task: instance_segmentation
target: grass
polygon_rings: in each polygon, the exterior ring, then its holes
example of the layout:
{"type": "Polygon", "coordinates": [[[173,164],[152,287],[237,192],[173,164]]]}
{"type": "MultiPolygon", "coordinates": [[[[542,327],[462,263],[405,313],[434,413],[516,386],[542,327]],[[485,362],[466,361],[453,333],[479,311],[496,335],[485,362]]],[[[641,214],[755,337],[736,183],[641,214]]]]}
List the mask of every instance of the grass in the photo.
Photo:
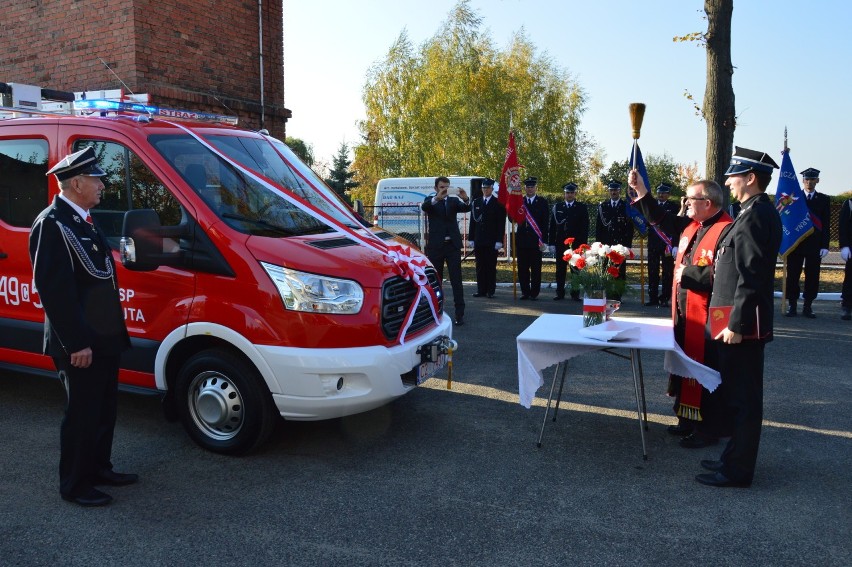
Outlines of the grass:
{"type": "MultiPolygon", "coordinates": [[[[839,293],[842,288],[844,273],[842,269],[833,269],[823,267],[821,271],[819,291],[825,293],[839,293]]],[[[497,283],[509,283],[513,282],[511,262],[500,262],[498,264],[497,283]]],[[[469,259],[462,262],[463,281],[476,281],[474,259],[469,259]]],[[[542,268],[542,282],[555,282],[555,263],[545,261],[542,268]]],[[[640,285],[640,270],[638,264],[630,264],[627,271],[628,285],[640,285]]],[[[782,288],[782,268],[777,268],[775,275],[775,289],[779,292],[782,288]]],[[[800,281],[803,282],[803,276],[800,281]]]]}

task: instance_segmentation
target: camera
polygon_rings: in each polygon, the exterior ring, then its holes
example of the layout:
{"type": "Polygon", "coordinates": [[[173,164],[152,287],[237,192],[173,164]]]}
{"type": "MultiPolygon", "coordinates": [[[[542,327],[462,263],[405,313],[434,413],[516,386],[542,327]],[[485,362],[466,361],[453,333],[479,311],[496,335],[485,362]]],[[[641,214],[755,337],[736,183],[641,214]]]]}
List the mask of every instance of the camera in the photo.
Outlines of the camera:
{"type": "Polygon", "coordinates": [[[447,190],[447,196],[452,196],[457,197],[459,193],[459,188],[450,186],[447,190]]]}

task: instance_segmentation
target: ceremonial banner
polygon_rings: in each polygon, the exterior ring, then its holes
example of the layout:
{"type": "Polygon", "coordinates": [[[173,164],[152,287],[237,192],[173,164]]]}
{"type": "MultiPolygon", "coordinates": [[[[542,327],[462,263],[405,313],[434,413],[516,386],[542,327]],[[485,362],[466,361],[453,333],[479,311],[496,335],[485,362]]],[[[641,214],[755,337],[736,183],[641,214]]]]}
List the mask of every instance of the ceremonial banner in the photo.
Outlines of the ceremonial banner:
{"type": "Polygon", "coordinates": [[[503,205],[506,210],[507,214],[513,222],[520,224],[524,222],[525,216],[523,204],[523,195],[520,166],[518,161],[514,135],[514,131],[510,131],[509,141],[502,170],[499,181],[500,185],[500,189],[498,193],[498,200],[503,205]]]}
{"type": "Polygon", "coordinates": [[[809,212],[803,191],[799,184],[796,172],[792,165],[788,148],[782,152],[782,161],[776,194],[775,203],[782,222],[782,240],[779,254],[783,259],[796,248],[798,244],[813,232],[814,224],[809,212]]]}
{"type": "MultiPolygon", "coordinates": [[[[644,162],[642,156],[641,151],[638,146],[638,142],[634,141],[636,160],[636,165],[633,164],[633,159],[634,153],[632,149],[629,159],[629,169],[637,169],[639,174],[644,182],[645,186],[650,192],[651,188],[644,162]]],[[[630,198],[626,209],[638,231],[643,235],[647,234],[648,224],[644,217],[633,205],[633,195],[630,195],[630,189],[628,189],[628,194],[630,198]]]]}

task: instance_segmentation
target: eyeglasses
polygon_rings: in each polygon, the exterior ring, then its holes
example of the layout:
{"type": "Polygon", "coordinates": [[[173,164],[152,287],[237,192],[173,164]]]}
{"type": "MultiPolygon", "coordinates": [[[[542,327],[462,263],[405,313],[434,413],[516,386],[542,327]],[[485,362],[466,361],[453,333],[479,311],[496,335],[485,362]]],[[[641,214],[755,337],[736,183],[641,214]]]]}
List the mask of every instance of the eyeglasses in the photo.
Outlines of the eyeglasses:
{"type": "Polygon", "coordinates": [[[686,199],[690,201],[700,201],[709,200],[708,198],[704,197],[693,197],[687,196],[686,199]]]}

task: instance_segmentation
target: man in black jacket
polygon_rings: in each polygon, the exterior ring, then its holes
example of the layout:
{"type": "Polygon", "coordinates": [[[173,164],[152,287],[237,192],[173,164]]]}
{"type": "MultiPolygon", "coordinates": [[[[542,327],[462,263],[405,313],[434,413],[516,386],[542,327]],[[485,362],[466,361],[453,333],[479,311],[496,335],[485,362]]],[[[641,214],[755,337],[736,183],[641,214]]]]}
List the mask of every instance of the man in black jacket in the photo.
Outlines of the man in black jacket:
{"type": "MultiPolygon", "coordinates": [[[[651,226],[648,231],[648,283],[649,299],[645,306],[667,306],[671,298],[674,257],[672,253],[673,246],[677,246],[672,241],[673,235],[658,227],[651,226]],[[665,236],[668,241],[664,240],[661,234],[665,236]]],[[[677,214],[680,208],[678,204],[668,199],[671,193],[671,186],[665,183],[660,183],[656,188],[657,202],[662,209],[672,214],[677,214]]]]}
{"type": "Polygon", "coordinates": [[[843,313],[840,318],[847,321],[852,320],[852,199],[847,199],[842,205],[838,221],[839,235],[839,243],[841,258],[845,264],[844,278],[842,287],[841,302],[843,313]]]}
{"type": "Polygon", "coordinates": [[[821,261],[828,253],[830,232],[830,200],[829,196],[816,192],[815,188],[819,181],[819,170],[809,168],[801,172],[806,203],[814,226],[813,232],[801,242],[787,257],[786,297],[788,304],[786,316],[794,318],[797,314],[797,302],[800,292],[799,280],[804,266],[804,287],[802,315],[808,318],[815,318],[812,308],[812,302],[818,295],[821,261]]]}
{"type": "Polygon", "coordinates": [[[728,409],[733,415],[733,433],[718,461],[702,461],[701,466],[713,472],[697,475],[696,480],[700,483],[717,487],[750,486],[755,472],[763,417],[764,344],[772,340],[775,266],[782,238],[782,224],[772,201],[765,192],[773,171],[779,166],[765,153],[737,147],[725,176],[733,198],[741,203],[741,213],[720,238],[715,255],[715,271],[712,289],[708,327],[711,337],[717,342],[718,368],[727,391],[728,409]]]}
{"type": "MultiPolygon", "coordinates": [[[[548,241],[556,262],[556,295],[553,300],[564,300],[568,263],[562,259],[566,249],[571,248],[575,249],[581,245],[588,243],[589,227],[589,220],[588,209],[585,203],[577,202],[576,197],[577,185],[572,182],[563,185],[564,200],[553,206],[549,222],[548,241]],[[565,241],[569,238],[573,239],[570,246],[565,241]]],[[[579,289],[572,289],[570,295],[573,300],[579,301],[579,289]]]]}
{"type": "Polygon", "coordinates": [[[541,286],[542,254],[546,246],[549,207],[546,199],[537,195],[537,177],[528,177],[524,182],[526,193],[523,200],[523,204],[528,214],[527,219],[516,228],[516,236],[518,279],[522,294],[520,300],[536,300],[539,294],[541,286]]]}
{"type": "Polygon", "coordinates": [[[493,194],[494,179],[487,178],[482,181],[483,196],[473,200],[468,234],[475,256],[477,290],[473,297],[485,297],[492,298],[496,290],[496,277],[498,253],[503,247],[506,213],[504,208],[493,194]]]}
{"type": "Polygon", "coordinates": [[[454,189],[454,196],[449,196],[450,182],[447,177],[437,177],[435,183],[436,194],[425,199],[421,206],[427,216],[428,228],[426,255],[437,271],[439,280],[443,282],[443,267],[446,262],[453,295],[455,310],[455,325],[460,326],[464,324],[465,305],[463,291],[461,267],[461,257],[462,239],[458,225],[457,214],[470,211],[471,207],[468,195],[462,188],[454,189]]]}
{"type": "Polygon", "coordinates": [[[111,454],[117,409],[117,382],[120,354],[130,345],[119,296],[114,263],[106,240],[91,219],[89,209],[99,203],[104,186],[100,179],[105,173],[98,165],[92,146],[61,159],[48,173],[56,176],[61,191],[52,204],[38,215],[33,224],[29,245],[35,285],[45,312],[45,330],[44,351],[52,357],[67,394],[67,404],[61,428],[60,492],[63,499],[85,506],[102,506],[110,503],[113,498],[93,487],[102,484],[118,486],[137,482],[137,475],[112,471],[111,454]]]}

